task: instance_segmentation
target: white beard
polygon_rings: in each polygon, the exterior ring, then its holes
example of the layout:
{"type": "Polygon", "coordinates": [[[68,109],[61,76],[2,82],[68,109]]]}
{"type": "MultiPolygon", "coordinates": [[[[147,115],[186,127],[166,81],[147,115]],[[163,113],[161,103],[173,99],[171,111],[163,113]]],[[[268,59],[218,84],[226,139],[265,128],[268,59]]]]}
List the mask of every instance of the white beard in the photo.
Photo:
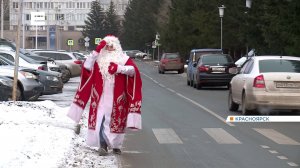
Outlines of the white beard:
{"type": "Polygon", "coordinates": [[[114,81],[115,74],[111,75],[108,71],[108,68],[110,64],[110,62],[113,62],[119,65],[121,62],[123,53],[118,51],[109,51],[105,49],[102,49],[99,54],[97,61],[100,71],[101,75],[102,73],[102,78],[103,80],[107,80],[114,81]]]}

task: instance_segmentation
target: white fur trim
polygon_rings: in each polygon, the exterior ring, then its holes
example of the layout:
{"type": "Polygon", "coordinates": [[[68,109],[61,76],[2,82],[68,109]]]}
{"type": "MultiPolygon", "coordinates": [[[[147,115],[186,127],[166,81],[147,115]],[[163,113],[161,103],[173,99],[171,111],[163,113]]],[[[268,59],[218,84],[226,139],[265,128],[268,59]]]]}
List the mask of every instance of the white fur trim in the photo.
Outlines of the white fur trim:
{"type": "Polygon", "coordinates": [[[94,64],[96,60],[98,55],[99,55],[99,53],[95,51],[94,50],[84,62],[84,68],[85,68],[90,71],[93,67],[94,64]]]}
{"type": "MultiPolygon", "coordinates": [[[[100,147],[99,132],[98,128],[97,130],[94,130],[88,129],[86,137],[86,141],[87,145],[95,147],[100,147]]],[[[99,127],[98,125],[97,127],[99,127]]]]}
{"type": "Polygon", "coordinates": [[[89,55],[95,57],[99,55],[99,53],[97,51],[93,50],[93,52],[89,55]]]}
{"type": "Polygon", "coordinates": [[[80,120],[83,113],[83,109],[81,107],[74,103],[72,103],[69,110],[67,114],[67,116],[77,123],[79,123],[80,120]]]}
{"type": "Polygon", "coordinates": [[[130,76],[130,77],[134,76],[135,72],[135,71],[134,67],[129,65],[129,66],[118,65],[117,72],[118,73],[124,74],[130,76]]]}
{"type": "Polygon", "coordinates": [[[134,130],[135,129],[142,129],[142,125],[141,114],[137,113],[129,113],[127,119],[127,125],[126,127],[134,130]]]}

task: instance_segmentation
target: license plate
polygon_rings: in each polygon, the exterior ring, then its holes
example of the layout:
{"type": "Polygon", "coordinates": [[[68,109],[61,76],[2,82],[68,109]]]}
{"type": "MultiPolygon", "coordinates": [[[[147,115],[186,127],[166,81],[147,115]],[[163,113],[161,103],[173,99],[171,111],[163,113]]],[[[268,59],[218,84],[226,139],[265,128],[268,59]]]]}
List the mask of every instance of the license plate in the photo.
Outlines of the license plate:
{"type": "Polygon", "coordinates": [[[225,68],[223,67],[212,67],[212,71],[215,72],[225,72],[225,68]]]}
{"type": "Polygon", "coordinates": [[[276,82],[276,87],[279,88],[300,88],[300,83],[298,82],[276,82]]]}

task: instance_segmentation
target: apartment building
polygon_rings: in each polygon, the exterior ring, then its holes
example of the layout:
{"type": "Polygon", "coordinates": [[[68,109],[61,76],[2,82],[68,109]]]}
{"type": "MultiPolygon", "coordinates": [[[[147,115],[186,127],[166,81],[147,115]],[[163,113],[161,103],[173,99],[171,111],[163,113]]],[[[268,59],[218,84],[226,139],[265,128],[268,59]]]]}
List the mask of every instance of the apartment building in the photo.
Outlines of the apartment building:
{"type": "MultiPolygon", "coordinates": [[[[22,16],[19,15],[19,0],[11,0],[9,3],[9,17],[9,30],[5,30],[4,37],[13,41],[15,41],[15,37],[18,26],[18,20],[21,16],[21,42],[20,40],[21,47],[28,48],[35,48],[65,50],[85,50],[85,48],[79,45],[80,39],[84,38],[81,33],[84,27],[84,23],[91,8],[91,4],[93,0],[23,0],[23,9],[22,16]],[[45,20],[40,22],[45,25],[37,25],[32,22],[32,12],[44,13],[45,17],[45,20]],[[74,46],[68,46],[67,41],[71,39],[74,41],[74,46]]],[[[98,0],[101,6],[104,10],[108,9],[111,1],[113,1],[115,5],[117,14],[121,21],[123,17],[129,0],[98,0]]]]}

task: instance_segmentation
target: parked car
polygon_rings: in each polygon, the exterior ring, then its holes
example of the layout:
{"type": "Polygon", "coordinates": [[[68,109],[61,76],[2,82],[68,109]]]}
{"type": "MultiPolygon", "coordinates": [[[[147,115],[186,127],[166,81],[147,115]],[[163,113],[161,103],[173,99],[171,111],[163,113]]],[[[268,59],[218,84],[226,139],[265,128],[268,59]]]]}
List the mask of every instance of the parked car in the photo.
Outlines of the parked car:
{"type": "Polygon", "coordinates": [[[71,52],[75,57],[79,59],[84,61],[85,59],[86,61],[87,55],[85,55],[79,52],[71,52]]]}
{"type": "MultiPolygon", "coordinates": [[[[29,72],[24,71],[20,69],[18,72],[18,76],[17,95],[17,100],[33,101],[38,99],[44,89],[43,84],[38,81],[37,76],[29,72]]],[[[11,79],[14,79],[14,66],[8,65],[4,62],[0,60],[0,75],[3,76],[7,77],[11,79]]]]}
{"type": "Polygon", "coordinates": [[[230,55],[224,54],[205,54],[200,56],[197,62],[192,65],[195,67],[190,84],[192,86],[195,88],[199,89],[203,86],[228,86],[232,78],[235,74],[229,73],[229,69],[233,67],[236,67],[233,60],[230,55]]]}
{"type": "Polygon", "coordinates": [[[11,99],[12,97],[13,84],[13,80],[9,78],[4,76],[0,76],[0,101],[7,101],[11,99]]]}
{"type": "Polygon", "coordinates": [[[135,56],[136,58],[140,58],[144,59],[146,57],[150,55],[144,52],[140,51],[136,53],[135,56]]]}
{"type": "Polygon", "coordinates": [[[75,77],[80,76],[81,70],[81,68],[83,60],[79,58],[76,58],[73,54],[69,52],[57,51],[31,51],[38,55],[53,58],[57,63],[61,63],[66,65],[69,72],[70,72],[71,76],[71,77],[75,77]]]}
{"type": "Polygon", "coordinates": [[[68,70],[66,65],[62,63],[57,63],[54,59],[47,57],[37,55],[33,53],[26,53],[26,57],[27,56],[35,60],[40,61],[47,61],[48,69],[49,71],[61,73],[61,76],[63,83],[67,83],[71,77],[70,71],[68,70]]]}
{"type": "MultiPolygon", "coordinates": [[[[48,71],[48,69],[47,62],[43,61],[36,61],[28,57],[20,52],[19,55],[19,66],[27,67],[28,68],[37,69],[41,70],[48,71]]],[[[15,51],[5,50],[0,50],[0,55],[4,57],[13,62],[15,62],[15,58],[16,54],[15,51]]]]}
{"type": "Polygon", "coordinates": [[[184,64],[181,57],[179,53],[163,53],[160,62],[159,60],[158,68],[158,72],[164,74],[166,70],[167,71],[177,71],[179,74],[184,72],[184,64]]]}
{"type": "Polygon", "coordinates": [[[255,112],[265,112],[266,109],[275,109],[300,110],[300,57],[284,56],[254,56],[256,57],[249,58],[243,66],[238,74],[231,79],[228,100],[228,108],[232,111],[237,111],[240,105],[242,110],[243,115],[253,114],[255,112]]]}
{"type": "Polygon", "coordinates": [[[190,52],[189,58],[190,59],[186,60],[187,66],[187,85],[193,86],[193,74],[195,70],[196,67],[194,66],[195,64],[198,60],[201,55],[206,54],[221,54],[223,53],[222,49],[192,49],[190,52]]]}
{"type": "Polygon", "coordinates": [[[136,54],[142,52],[138,50],[124,50],[126,51],[122,51],[131,58],[134,59],[136,58],[136,54]]]}
{"type": "MultiPolygon", "coordinates": [[[[53,94],[62,93],[63,83],[61,77],[61,73],[60,73],[49,71],[38,70],[29,68],[21,67],[17,68],[22,71],[31,73],[37,76],[37,78],[43,85],[43,90],[42,95],[48,95],[53,94]]],[[[0,55],[0,60],[4,66],[4,64],[11,66],[15,66],[15,64],[9,60],[5,58],[0,55]]]]}

